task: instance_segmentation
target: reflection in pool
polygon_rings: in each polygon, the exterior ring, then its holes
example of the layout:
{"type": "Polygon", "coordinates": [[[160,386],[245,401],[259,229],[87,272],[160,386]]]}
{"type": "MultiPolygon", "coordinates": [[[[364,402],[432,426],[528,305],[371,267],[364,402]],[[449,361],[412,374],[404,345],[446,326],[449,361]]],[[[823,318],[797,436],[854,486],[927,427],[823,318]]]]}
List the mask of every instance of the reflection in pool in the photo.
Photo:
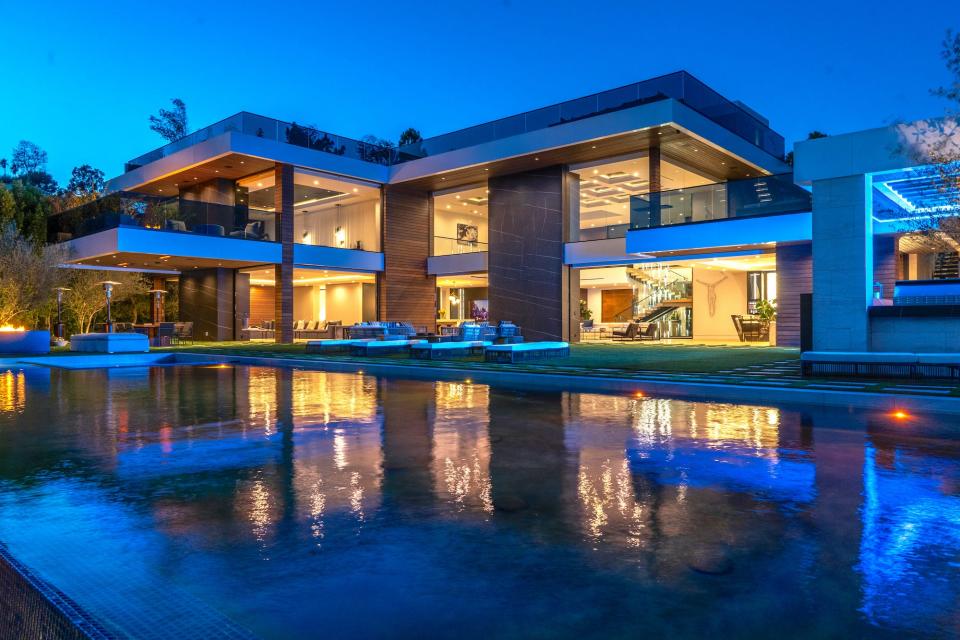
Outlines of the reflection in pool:
{"type": "Polygon", "coordinates": [[[118,635],[133,637],[503,637],[716,636],[847,637],[957,634],[960,615],[960,450],[947,418],[917,417],[905,422],[878,414],[563,392],[527,392],[476,384],[415,381],[323,372],[236,366],[223,368],[169,367],[83,371],[25,369],[0,379],[0,538],[15,556],[73,598],[118,635]]]}

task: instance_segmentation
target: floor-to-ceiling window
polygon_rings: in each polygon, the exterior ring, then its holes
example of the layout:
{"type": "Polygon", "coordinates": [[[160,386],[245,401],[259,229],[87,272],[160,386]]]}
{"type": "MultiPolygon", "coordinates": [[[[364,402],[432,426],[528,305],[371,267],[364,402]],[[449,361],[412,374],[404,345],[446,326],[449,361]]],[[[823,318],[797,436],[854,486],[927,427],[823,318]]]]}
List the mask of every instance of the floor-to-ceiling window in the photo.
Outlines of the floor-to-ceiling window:
{"type": "Polygon", "coordinates": [[[438,256],[487,251],[488,231],[488,191],[485,183],[452,190],[435,192],[433,196],[434,235],[433,242],[433,255],[438,256]]]}
{"type": "MultiPolygon", "coordinates": [[[[294,175],[294,243],[370,251],[380,251],[380,190],[378,186],[358,181],[350,181],[323,173],[297,168],[294,175]]],[[[243,189],[249,200],[251,214],[273,215],[275,205],[274,178],[272,171],[244,179],[238,183],[238,188],[243,189]]]]}
{"type": "MultiPolygon", "coordinates": [[[[322,323],[333,322],[347,326],[359,322],[376,320],[377,315],[375,274],[298,267],[294,269],[293,305],[294,321],[303,323],[314,322],[322,323]]],[[[242,270],[250,279],[250,293],[248,327],[269,327],[275,318],[275,268],[268,266],[242,270]]]]}
{"type": "Polygon", "coordinates": [[[455,325],[468,320],[484,321],[488,320],[489,311],[488,282],[486,273],[468,274],[437,277],[437,319],[438,325],[455,325]]]}
{"type": "MultiPolygon", "coordinates": [[[[575,214],[579,220],[579,240],[592,240],[624,236],[631,223],[631,206],[637,204],[638,199],[650,193],[650,162],[646,152],[572,166],[570,173],[578,179],[574,186],[577,192],[573,202],[576,206],[575,214]]],[[[718,177],[708,175],[673,159],[662,157],[660,163],[660,179],[661,191],[670,191],[676,201],[663,206],[664,223],[670,223],[670,216],[680,215],[670,209],[682,209],[684,204],[690,205],[693,196],[674,191],[718,182],[718,177]]],[[[699,200],[691,206],[697,211],[696,219],[708,219],[710,207],[704,198],[714,198],[715,194],[698,192],[696,196],[699,200]]]]}

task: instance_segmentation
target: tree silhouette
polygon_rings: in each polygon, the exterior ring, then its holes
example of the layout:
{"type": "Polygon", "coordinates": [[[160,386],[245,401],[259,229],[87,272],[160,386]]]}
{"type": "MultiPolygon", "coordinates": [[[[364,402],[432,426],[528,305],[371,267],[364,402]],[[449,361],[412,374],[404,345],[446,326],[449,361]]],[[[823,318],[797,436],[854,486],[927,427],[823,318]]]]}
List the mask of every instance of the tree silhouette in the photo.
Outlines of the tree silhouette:
{"type": "Polygon", "coordinates": [[[170,142],[178,141],[186,136],[188,125],[186,107],[185,103],[179,98],[175,98],[170,100],[173,105],[173,109],[160,109],[157,115],[149,115],[150,129],[158,134],[166,140],[170,142]]]}
{"type": "Polygon", "coordinates": [[[41,171],[43,170],[47,162],[47,153],[37,145],[32,142],[25,140],[21,140],[13,150],[11,156],[11,172],[16,176],[41,171]]]}

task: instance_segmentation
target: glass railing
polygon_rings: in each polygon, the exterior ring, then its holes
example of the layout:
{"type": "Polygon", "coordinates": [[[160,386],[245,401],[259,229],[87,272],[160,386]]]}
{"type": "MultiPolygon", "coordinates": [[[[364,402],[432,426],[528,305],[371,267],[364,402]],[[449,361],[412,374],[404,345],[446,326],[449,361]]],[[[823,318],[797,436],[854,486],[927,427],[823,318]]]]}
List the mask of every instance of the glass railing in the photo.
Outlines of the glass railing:
{"type": "Polygon", "coordinates": [[[126,172],[229,131],[233,131],[378,164],[389,165],[479,144],[666,99],[675,99],[777,158],[784,158],[784,140],[763,121],[741,106],[727,99],[688,73],[681,71],[437,136],[397,148],[392,146],[354,140],[293,122],[287,122],[246,112],[236,114],[132,160],[126,163],[126,172]]]}
{"type": "Polygon", "coordinates": [[[453,255],[469,253],[483,252],[488,250],[488,245],[486,242],[472,241],[446,237],[434,236],[434,244],[433,255],[438,256],[453,255]]]}
{"type": "Polygon", "coordinates": [[[275,237],[275,213],[251,208],[243,205],[234,206],[194,201],[177,198],[160,198],[125,192],[120,192],[48,217],[48,242],[62,242],[119,227],[133,227],[171,232],[264,241],[273,241],[275,237]]]}
{"type": "Polygon", "coordinates": [[[751,178],[630,197],[630,230],[643,229],[663,226],[733,218],[802,212],[811,210],[811,194],[793,183],[792,173],[751,178]]]}
{"type": "Polygon", "coordinates": [[[142,155],[126,163],[126,172],[227,132],[237,132],[333,154],[378,164],[389,165],[396,161],[397,151],[394,147],[360,141],[326,132],[294,122],[286,122],[246,112],[241,112],[190,134],[181,139],[142,155]]]}
{"type": "Polygon", "coordinates": [[[624,238],[630,227],[630,224],[620,224],[602,225],[583,228],[579,229],[579,234],[578,241],[585,241],[624,238]]]}
{"type": "Polygon", "coordinates": [[[426,139],[420,142],[399,147],[397,157],[398,162],[434,155],[603,114],[671,98],[682,103],[777,158],[784,158],[784,138],[746,109],[727,99],[688,73],[681,71],[629,85],[426,139]]]}

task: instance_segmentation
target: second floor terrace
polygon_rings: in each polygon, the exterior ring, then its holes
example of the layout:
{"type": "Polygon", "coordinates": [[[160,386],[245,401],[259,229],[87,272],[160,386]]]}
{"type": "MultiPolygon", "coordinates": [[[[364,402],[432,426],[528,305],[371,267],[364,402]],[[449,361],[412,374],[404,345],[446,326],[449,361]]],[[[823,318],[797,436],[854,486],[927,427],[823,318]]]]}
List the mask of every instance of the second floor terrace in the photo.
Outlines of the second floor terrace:
{"type": "Polygon", "coordinates": [[[359,140],[331,133],[306,124],[280,120],[247,112],[240,112],[127,162],[124,170],[128,172],[228,132],[234,132],[379,165],[394,165],[586,119],[664,100],[675,100],[696,112],[776,159],[784,158],[784,140],[764,119],[741,103],[727,99],[684,70],[540,108],[433,137],[398,147],[382,140],[359,140]]]}

